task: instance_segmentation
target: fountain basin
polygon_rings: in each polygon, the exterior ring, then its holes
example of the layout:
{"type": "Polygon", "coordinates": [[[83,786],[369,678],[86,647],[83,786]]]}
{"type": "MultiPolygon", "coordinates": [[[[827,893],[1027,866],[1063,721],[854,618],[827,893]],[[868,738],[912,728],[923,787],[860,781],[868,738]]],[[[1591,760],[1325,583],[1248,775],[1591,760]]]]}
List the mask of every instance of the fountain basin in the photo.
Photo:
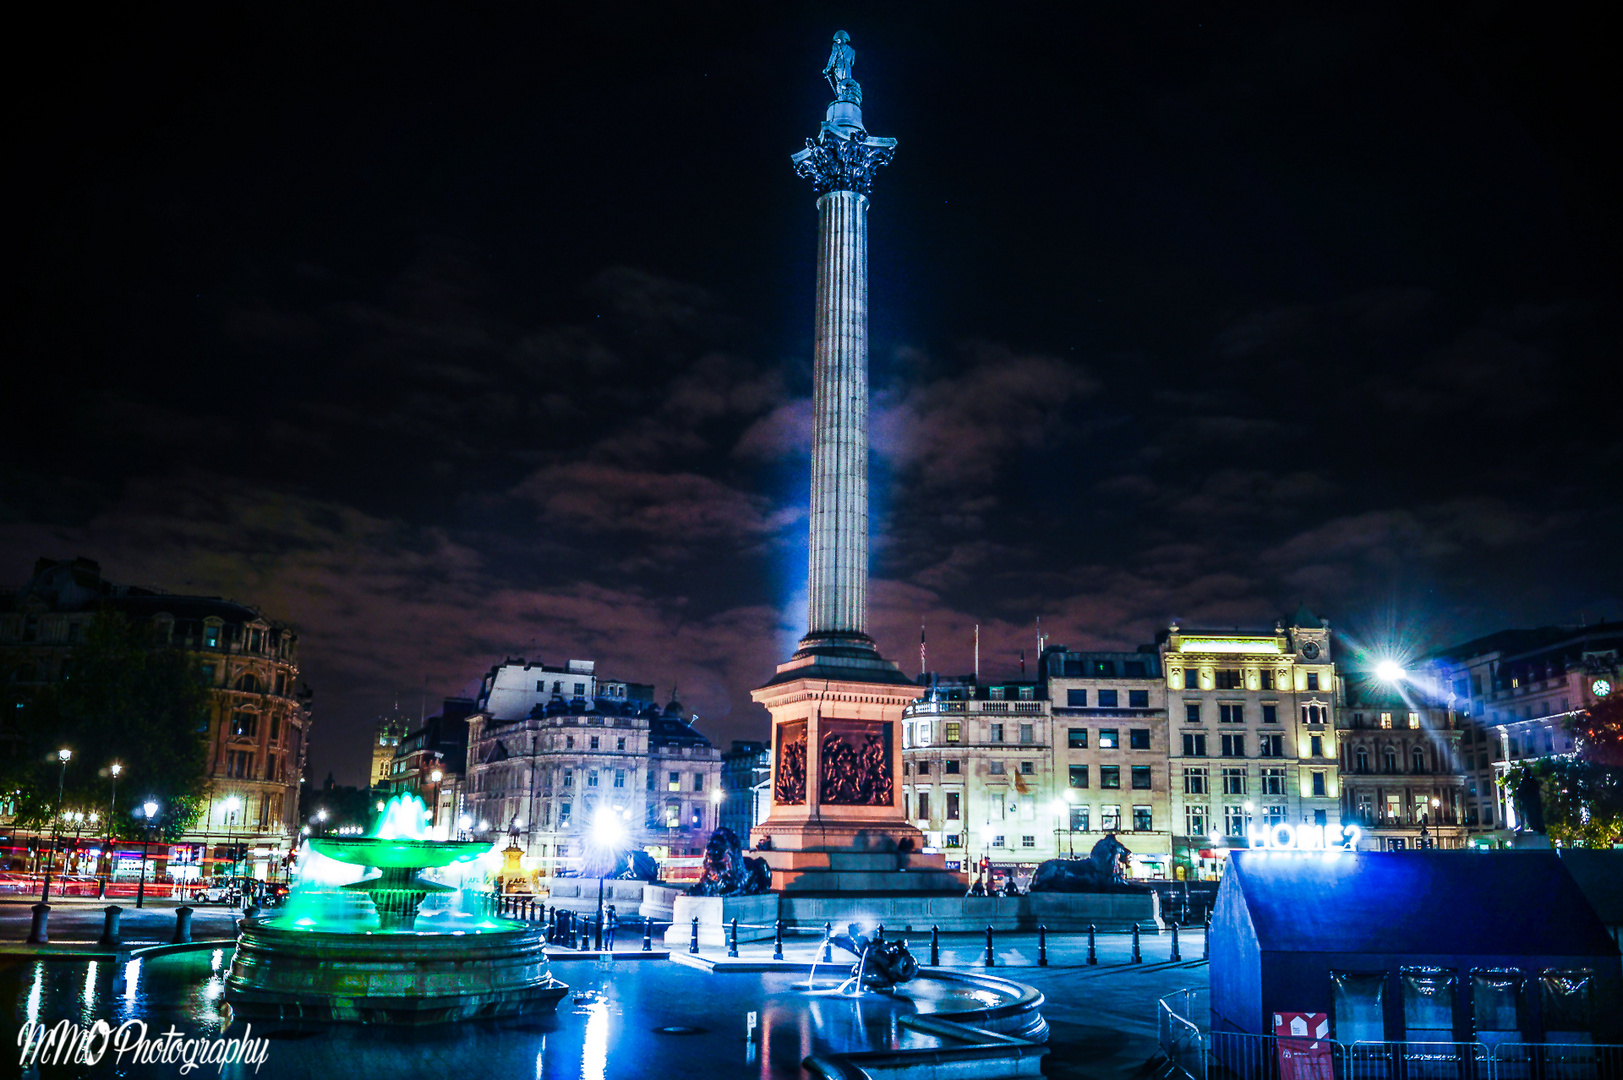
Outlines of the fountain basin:
{"type": "Polygon", "coordinates": [[[488,930],[446,933],[352,933],[274,925],[273,920],[245,918],[224,990],[234,1015],[250,1019],[431,1025],[462,1019],[503,1017],[536,1010],[552,1011],[569,988],[551,977],[542,930],[517,924],[488,930]]]}

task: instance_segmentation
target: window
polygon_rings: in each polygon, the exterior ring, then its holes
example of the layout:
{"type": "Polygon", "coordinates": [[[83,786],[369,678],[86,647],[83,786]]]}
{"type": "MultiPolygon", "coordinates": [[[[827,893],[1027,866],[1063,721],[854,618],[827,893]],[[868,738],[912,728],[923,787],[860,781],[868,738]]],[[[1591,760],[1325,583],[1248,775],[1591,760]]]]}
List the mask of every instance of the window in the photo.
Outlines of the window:
{"type": "Polygon", "coordinates": [[[1136,790],[1149,790],[1152,785],[1151,766],[1132,766],[1131,771],[1131,787],[1136,790]]]}
{"type": "Polygon", "coordinates": [[[917,771],[918,775],[929,775],[930,771],[930,762],[922,760],[917,763],[917,771]]]}
{"type": "Polygon", "coordinates": [[[1396,750],[1391,747],[1386,747],[1383,756],[1384,771],[1390,774],[1398,771],[1396,750]]]}
{"type": "Polygon", "coordinates": [[[1302,721],[1307,724],[1321,725],[1327,722],[1328,711],[1327,707],[1321,704],[1314,703],[1302,706],[1302,721]]]}
{"type": "Polygon", "coordinates": [[[1245,757],[1244,747],[1245,738],[1244,734],[1221,735],[1222,757],[1245,757]]]}
{"type": "Polygon", "coordinates": [[[1149,707],[1147,690],[1129,690],[1129,707],[1137,709],[1143,709],[1149,707]]]}
{"type": "Polygon", "coordinates": [[[582,682],[576,682],[574,685],[574,696],[579,697],[584,696],[586,689],[586,684],[582,682]]]}
{"type": "Polygon", "coordinates": [[[594,750],[598,750],[600,747],[600,737],[596,735],[592,735],[589,739],[589,749],[594,750]]]}
{"type": "Polygon", "coordinates": [[[680,827],[680,804],[675,800],[669,800],[666,806],[665,823],[665,827],[674,829],[680,827]]]}
{"type": "Polygon", "coordinates": [[[1120,789],[1120,766],[1112,765],[1100,765],[1100,786],[1104,789],[1120,789]]]}
{"type": "Polygon", "coordinates": [[[1088,730],[1081,728],[1068,728],[1068,749],[1084,749],[1088,747],[1088,730]]]}
{"type": "Polygon", "coordinates": [[[680,774],[676,772],[668,772],[667,790],[672,791],[680,791],[681,787],[680,774]]]}
{"type": "Polygon", "coordinates": [[[993,723],[989,725],[990,735],[990,741],[995,742],[1000,742],[1004,741],[1004,725],[1001,723],[993,723]]]}
{"type": "Polygon", "coordinates": [[[1220,669],[1215,672],[1215,688],[1219,690],[1237,690],[1243,687],[1241,670],[1233,669],[1220,669]]]}
{"type": "Polygon", "coordinates": [[[1123,673],[1126,677],[1133,678],[1147,678],[1149,673],[1146,663],[1142,661],[1129,660],[1124,662],[1123,669],[1123,673]]]}
{"type": "Polygon", "coordinates": [[[1262,722],[1266,724],[1278,724],[1278,709],[1276,704],[1265,704],[1261,706],[1262,714],[1262,722]]]}
{"type": "Polygon", "coordinates": [[[1028,687],[1019,688],[1019,700],[1034,700],[1034,687],[1028,687]]]}
{"type": "Polygon", "coordinates": [[[1260,689],[1271,690],[1275,689],[1275,681],[1274,672],[1270,669],[1262,669],[1259,674],[1260,689]]]}
{"type": "Polygon", "coordinates": [[[575,740],[573,735],[567,735],[565,738],[565,745],[566,749],[573,749],[575,744],[575,740]]]}
{"type": "Polygon", "coordinates": [[[1089,765],[1069,765],[1069,787],[1078,788],[1084,789],[1089,787],[1089,765]]]}
{"type": "Polygon", "coordinates": [[[1310,756],[1318,758],[1324,757],[1324,737],[1321,735],[1312,735],[1310,738],[1310,756]]]}
{"type": "Polygon", "coordinates": [[[1316,691],[1320,690],[1320,684],[1319,673],[1315,672],[1308,672],[1306,677],[1307,681],[1307,691],[1316,691]]]}
{"type": "Polygon", "coordinates": [[[1209,781],[1207,767],[1188,767],[1183,770],[1184,780],[1184,790],[1186,794],[1195,794],[1200,795],[1209,793],[1209,781]]]}
{"type": "Polygon", "coordinates": [[[205,648],[218,648],[220,643],[220,626],[209,625],[204,627],[203,634],[203,644],[205,648]]]}
{"type": "Polygon", "coordinates": [[[1245,818],[1243,807],[1236,805],[1224,805],[1224,833],[1229,836],[1235,837],[1244,836],[1245,818]]]}
{"type": "Polygon", "coordinates": [[[1005,835],[994,835],[991,846],[995,848],[1003,848],[1005,845],[1005,835]]]}
{"type": "Polygon", "coordinates": [[[651,791],[656,790],[656,776],[655,771],[651,767],[646,774],[646,790],[651,791]]]}
{"type": "Polygon", "coordinates": [[[1182,737],[1183,751],[1183,756],[1206,756],[1206,737],[1204,733],[1183,733],[1182,737]]]}
{"type": "Polygon", "coordinates": [[[956,792],[950,792],[946,794],[946,820],[953,821],[959,820],[960,816],[960,794],[956,792]]]}
{"type": "Polygon", "coordinates": [[[945,773],[951,775],[956,775],[960,773],[960,763],[956,760],[949,760],[945,762],[945,773]]]}
{"type": "Polygon", "coordinates": [[[1201,708],[1199,702],[1185,702],[1186,723],[1194,724],[1201,723],[1201,708]]]}
{"type": "Polygon", "coordinates": [[[254,753],[247,751],[232,751],[228,753],[227,774],[229,778],[252,778],[254,753]]]}
{"type": "Polygon", "coordinates": [[[1100,689],[1098,692],[1098,705],[1102,708],[1114,708],[1118,707],[1118,691],[1114,689],[1100,689]]]}
{"type": "Polygon", "coordinates": [[[1072,832],[1089,832],[1089,808],[1084,806],[1072,806],[1069,812],[1069,827],[1072,832]]]}
{"type": "Polygon", "coordinates": [[[560,828],[568,828],[571,822],[572,810],[572,801],[565,800],[560,803],[559,810],[559,822],[560,828]]]}
{"type": "Polygon", "coordinates": [[[1418,729],[1420,726],[1420,717],[1418,712],[1410,711],[1407,717],[1408,723],[1408,727],[1412,729],[1418,729]]]}
{"type": "Polygon", "coordinates": [[[618,737],[616,748],[617,752],[624,752],[626,749],[626,737],[618,737]]]}
{"type": "Polygon", "coordinates": [[[1021,846],[1024,848],[1035,848],[1035,836],[1027,834],[1029,835],[1022,835],[1021,842],[1021,846]]]}
{"type": "Polygon", "coordinates": [[[1004,699],[1004,688],[1000,687],[991,687],[989,690],[989,700],[1000,701],[1004,699]]]}
{"type": "Polygon", "coordinates": [[[988,763],[988,771],[989,775],[1005,775],[1004,762],[1000,760],[993,760],[988,763]]]}
{"type": "Polygon", "coordinates": [[[1129,729],[1129,744],[1131,749],[1138,750],[1150,750],[1150,733],[1149,729],[1129,729]]]}
{"type": "Polygon", "coordinates": [[[258,713],[238,711],[233,713],[232,722],[232,737],[251,738],[256,736],[258,713]]]}
{"type": "Polygon", "coordinates": [[[692,790],[695,792],[703,792],[705,789],[705,779],[703,773],[693,773],[693,785],[692,790]]]}
{"type": "Polygon", "coordinates": [[[1023,744],[1032,744],[1034,741],[1034,725],[1027,723],[1023,723],[1019,725],[1019,741],[1023,744]]]}
{"type": "Polygon", "coordinates": [[[1101,829],[1108,832],[1119,831],[1121,827],[1121,809],[1119,805],[1106,805],[1101,808],[1101,829]]]}
{"type": "Polygon", "coordinates": [[[927,822],[930,816],[929,805],[929,792],[920,792],[917,797],[918,799],[918,818],[927,822]]]}
{"type": "Polygon", "coordinates": [[[944,836],[945,846],[949,848],[958,848],[963,846],[963,837],[961,833],[949,833],[944,836]]]}
{"type": "Polygon", "coordinates": [[[1355,771],[1362,774],[1368,774],[1370,770],[1370,760],[1367,748],[1363,747],[1358,747],[1355,754],[1355,771]]]}
{"type": "Polygon", "coordinates": [[[1113,661],[1107,660],[1095,660],[1093,664],[1093,673],[1095,676],[1110,677],[1115,674],[1115,670],[1113,661]]]}
{"type": "Polygon", "coordinates": [[[1283,757],[1283,736],[1279,734],[1261,734],[1259,738],[1259,756],[1266,757],[1283,757]]]}
{"type": "Polygon", "coordinates": [[[1243,704],[1223,704],[1219,703],[1219,723],[1244,723],[1243,704]]]}
{"type": "Polygon", "coordinates": [[[1034,775],[1034,761],[1020,761],[1020,773],[1027,776],[1034,775]]]}
{"type": "Polygon", "coordinates": [[[1073,688],[1067,690],[1067,707],[1086,707],[1088,703],[1088,693],[1086,689],[1079,689],[1073,688]]]}
{"type": "Polygon", "coordinates": [[[1201,805],[1186,805],[1185,809],[1186,819],[1186,835],[1192,837],[1204,837],[1207,833],[1209,825],[1209,812],[1208,807],[1201,805]]]}
{"type": "Polygon", "coordinates": [[[1282,767],[1266,767],[1261,770],[1261,794],[1283,796],[1285,792],[1286,769],[1282,767]]]}
{"type": "Polygon", "coordinates": [[[618,768],[614,770],[614,777],[613,786],[618,789],[623,789],[626,785],[626,771],[622,768],[618,768]]]}
{"type": "Polygon", "coordinates": [[[1098,745],[1099,749],[1119,749],[1119,733],[1117,729],[1103,729],[1099,730],[1098,745]]]}
{"type": "Polygon", "coordinates": [[[1153,818],[1152,807],[1145,805],[1136,805],[1132,808],[1133,818],[1133,830],[1138,831],[1153,831],[1153,818]]]}
{"type": "Polygon", "coordinates": [[[1425,755],[1423,749],[1419,747],[1415,747],[1412,751],[1412,767],[1411,771],[1415,773],[1425,773],[1426,767],[1425,755]]]}
{"type": "Polygon", "coordinates": [[[1223,795],[1246,795],[1246,772],[1244,768],[1222,768],[1223,795]]]}
{"type": "Polygon", "coordinates": [[[1313,797],[1317,797],[1321,798],[1326,797],[1326,774],[1322,771],[1314,770],[1311,775],[1311,788],[1313,797]]]}
{"type": "Polygon", "coordinates": [[[272,715],[271,720],[269,734],[269,741],[274,744],[280,740],[281,726],[281,719],[280,715],[272,715]]]}
{"type": "Polygon", "coordinates": [[[1389,729],[1392,727],[1392,714],[1389,712],[1382,712],[1380,715],[1380,728],[1389,729]]]}
{"type": "Polygon", "coordinates": [[[562,787],[569,788],[573,786],[573,769],[566,767],[563,770],[562,787]]]}
{"type": "Polygon", "coordinates": [[[1198,669],[1191,668],[1186,671],[1184,677],[1184,688],[1188,690],[1194,690],[1199,689],[1199,676],[1198,669]]]}
{"type": "Polygon", "coordinates": [[[958,743],[960,740],[960,733],[961,727],[960,722],[947,722],[943,725],[945,730],[945,741],[951,743],[958,743]]]}
{"type": "Polygon", "coordinates": [[[596,788],[598,785],[598,771],[594,768],[588,770],[586,776],[586,786],[589,788],[596,788]]]}

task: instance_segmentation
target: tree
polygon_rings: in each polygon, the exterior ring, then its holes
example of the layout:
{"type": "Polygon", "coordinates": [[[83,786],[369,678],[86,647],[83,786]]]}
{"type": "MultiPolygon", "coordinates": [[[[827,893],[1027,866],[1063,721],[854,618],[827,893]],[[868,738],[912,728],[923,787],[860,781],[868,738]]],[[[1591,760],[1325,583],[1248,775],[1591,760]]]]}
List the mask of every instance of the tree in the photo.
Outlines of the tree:
{"type": "Polygon", "coordinates": [[[67,665],[64,678],[12,708],[20,720],[12,725],[17,749],[2,780],[16,795],[18,824],[47,827],[57,808],[58,777],[63,777],[63,807],[99,814],[98,832],[105,833],[111,786],[109,767],[115,761],[122,765],[112,826],[115,835],[138,837],[145,820],[134,812],[147,799],[160,804],[161,834],[173,841],[201,814],[206,791],[209,700],[198,662],[180,649],[154,641],[148,628],[113,612],[98,613],[67,665]],[[64,774],[56,753],[63,747],[74,752],[64,774]]]}
{"type": "Polygon", "coordinates": [[[1529,778],[1536,780],[1547,833],[1552,841],[1568,847],[1609,848],[1623,843],[1623,696],[1614,695],[1577,714],[1568,728],[1574,739],[1574,754],[1517,762],[1508,768],[1501,784],[1509,791],[1518,791],[1529,778]]]}

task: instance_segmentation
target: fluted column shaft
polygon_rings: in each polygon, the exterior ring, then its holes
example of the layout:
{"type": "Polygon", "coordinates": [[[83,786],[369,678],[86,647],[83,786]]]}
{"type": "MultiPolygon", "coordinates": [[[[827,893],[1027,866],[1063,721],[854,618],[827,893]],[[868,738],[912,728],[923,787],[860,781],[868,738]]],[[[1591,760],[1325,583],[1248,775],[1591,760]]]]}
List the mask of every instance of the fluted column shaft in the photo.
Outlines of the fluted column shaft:
{"type": "Polygon", "coordinates": [[[808,634],[867,634],[868,536],[868,386],[866,196],[850,190],[832,190],[818,199],[820,217],[816,298],[808,592],[808,634]]]}

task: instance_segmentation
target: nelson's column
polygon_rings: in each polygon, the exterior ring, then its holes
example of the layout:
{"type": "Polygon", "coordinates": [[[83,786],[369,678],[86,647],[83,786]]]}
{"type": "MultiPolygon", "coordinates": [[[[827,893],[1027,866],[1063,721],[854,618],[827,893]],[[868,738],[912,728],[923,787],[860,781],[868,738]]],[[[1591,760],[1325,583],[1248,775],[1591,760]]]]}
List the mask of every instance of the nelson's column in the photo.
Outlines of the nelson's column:
{"type": "Polygon", "coordinates": [[[921,693],[892,662],[882,659],[867,631],[868,562],[867,195],[876,170],[891,161],[897,141],[869,136],[863,125],[860,85],[850,76],[855,53],[845,32],[837,32],[825,75],[836,94],[816,137],[792,157],[796,172],[816,186],[819,221],[815,326],[807,633],[795,654],[753,698],[769,708],[773,724],[772,801],[767,817],[752,832],[752,844],[773,868],[773,887],[782,890],[961,890],[959,879],[945,870],[944,855],[919,855],[923,834],[909,822],[895,773],[900,759],[903,708],[921,693]]]}

